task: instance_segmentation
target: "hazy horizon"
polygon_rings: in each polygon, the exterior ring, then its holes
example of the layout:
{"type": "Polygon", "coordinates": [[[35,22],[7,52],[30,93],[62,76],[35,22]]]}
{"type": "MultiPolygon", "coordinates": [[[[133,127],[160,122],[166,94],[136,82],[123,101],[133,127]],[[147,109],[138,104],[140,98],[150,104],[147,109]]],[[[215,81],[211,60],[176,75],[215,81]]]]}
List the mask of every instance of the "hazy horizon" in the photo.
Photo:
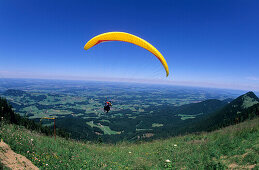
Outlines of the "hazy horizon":
{"type": "Polygon", "coordinates": [[[80,82],[91,82],[110,83],[127,83],[134,84],[153,85],[157,85],[173,87],[177,87],[196,88],[207,89],[222,90],[233,91],[237,91],[240,95],[249,91],[253,91],[255,94],[259,95],[259,90],[244,89],[220,87],[208,86],[196,85],[192,84],[188,84],[188,82],[183,83],[181,82],[175,82],[170,84],[168,83],[154,82],[154,80],[148,80],[128,79],[100,79],[93,78],[91,79],[64,79],[63,77],[57,78],[35,78],[29,77],[23,78],[25,77],[19,78],[15,77],[12,77],[8,78],[0,78],[0,83],[5,81],[8,80],[27,80],[31,81],[35,80],[44,81],[63,81],[80,82]]]}

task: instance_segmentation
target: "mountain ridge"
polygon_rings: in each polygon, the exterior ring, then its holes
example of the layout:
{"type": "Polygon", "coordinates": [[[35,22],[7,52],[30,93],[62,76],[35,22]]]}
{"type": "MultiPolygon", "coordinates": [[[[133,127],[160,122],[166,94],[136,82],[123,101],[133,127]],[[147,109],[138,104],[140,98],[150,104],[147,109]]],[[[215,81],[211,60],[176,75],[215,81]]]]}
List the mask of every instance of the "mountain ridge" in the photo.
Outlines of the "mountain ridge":
{"type": "Polygon", "coordinates": [[[197,128],[199,132],[205,129],[209,131],[215,130],[215,129],[242,122],[247,119],[250,118],[250,119],[259,115],[259,99],[254,93],[250,91],[238,97],[222,108],[207,116],[190,128],[197,128]]]}

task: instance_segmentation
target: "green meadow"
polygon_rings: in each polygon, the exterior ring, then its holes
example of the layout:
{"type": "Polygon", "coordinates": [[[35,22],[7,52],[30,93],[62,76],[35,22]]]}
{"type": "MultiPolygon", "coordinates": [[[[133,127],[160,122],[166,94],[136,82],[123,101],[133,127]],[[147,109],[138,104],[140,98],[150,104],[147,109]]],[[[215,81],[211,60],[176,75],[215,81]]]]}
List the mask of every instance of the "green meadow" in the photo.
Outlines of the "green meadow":
{"type": "Polygon", "coordinates": [[[89,121],[91,122],[87,122],[88,125],[92,127],[96,127],[100,129],[104,132],[104,134],[112,135],[115,134],[120,134],[120,132],[118,132],[111,130],[109,126],[101,125],[102,124],[97,124],[97,125],[92,122],[94,121],[89,121]]]}
{"type": "Polygon", "coordinates": [[[56,140],[52,137],[45,136],[28,130],[21,126],[2,124],[0,136],[14,151],[25,156],[30,160],[38,167],[42,169],[120,169],[229,169],[233,168],[240,169],[259,169],[259,117],[236,125],[231,126],[209,133],[190,134],[183,136],[179,136],[166,139],[155,140],[151,142],[144,142],[134,143],[122,142],[118,144],[107,144],[87,142],[81,142],[73,140],[68,140],[58,137],[56,140]]]}
{"type": "Polygon", "coordinates": [[[192,119],[197,118],[195,117],[201,115],[204,113],[200,113],[200,114],[193,115],[183,114],[178,114],[179,117],[181,117],[181,120],[192,119]]]}

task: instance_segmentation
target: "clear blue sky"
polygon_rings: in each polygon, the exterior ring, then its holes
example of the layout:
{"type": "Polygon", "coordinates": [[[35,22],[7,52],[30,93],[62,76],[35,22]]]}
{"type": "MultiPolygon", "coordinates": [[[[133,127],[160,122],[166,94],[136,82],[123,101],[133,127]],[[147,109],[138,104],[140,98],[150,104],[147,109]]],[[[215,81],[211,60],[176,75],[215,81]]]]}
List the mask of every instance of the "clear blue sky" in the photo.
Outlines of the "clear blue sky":
{"type": "Polygon", "coordinates": [[[136,80],[150,82],[157,82],[188,85],[255,90],[259,91],[259,1],[255,0],[177,0],[86,0],[79,1],[52,0],[0,0],[0,78],[17,77],[79,79],[122,80],[136,80]],[[99,44],[88,51],[83,49],[86,42],[94,36],[108,31],[122,31],[136,35],[146,40],[156,47],[164,56],[167,61],[170,71],[170,76],[165,79],[165,71],[157,59],[150,52],[131,44],[120,42],[112,42],[99,44]]]}

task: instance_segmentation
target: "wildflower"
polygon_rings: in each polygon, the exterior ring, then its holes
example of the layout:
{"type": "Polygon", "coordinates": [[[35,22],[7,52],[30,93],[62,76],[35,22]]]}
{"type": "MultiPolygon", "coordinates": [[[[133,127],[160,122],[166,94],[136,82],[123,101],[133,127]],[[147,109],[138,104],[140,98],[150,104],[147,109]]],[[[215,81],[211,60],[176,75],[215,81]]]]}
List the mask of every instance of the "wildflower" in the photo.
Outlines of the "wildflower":
{"type": "Polygon", "coordinates": [[[29,153],[29,151],[26,152],[29,153]]]}
{"type": "Polygon", "coordinates": [[[174,144],[175,148],[177,145],[178,144],[174,144]]]}
{"type": "Polygon", "coordinates": [[[129,154],[133,153],[129,151],[129,154]]]}
{"type": "Polygon", "coordinates": [[[45,165],[48,166],[48,164],[45,165]]]}
{"type": "Polygon", "coordinates": [[[168,163],[172,162],[168,159],[164,161],[167,163],[168,163]]]}
{"type": "Polygon", "coordinates": [[[33,141],[33,139],[30,140],[33,141]]]}

